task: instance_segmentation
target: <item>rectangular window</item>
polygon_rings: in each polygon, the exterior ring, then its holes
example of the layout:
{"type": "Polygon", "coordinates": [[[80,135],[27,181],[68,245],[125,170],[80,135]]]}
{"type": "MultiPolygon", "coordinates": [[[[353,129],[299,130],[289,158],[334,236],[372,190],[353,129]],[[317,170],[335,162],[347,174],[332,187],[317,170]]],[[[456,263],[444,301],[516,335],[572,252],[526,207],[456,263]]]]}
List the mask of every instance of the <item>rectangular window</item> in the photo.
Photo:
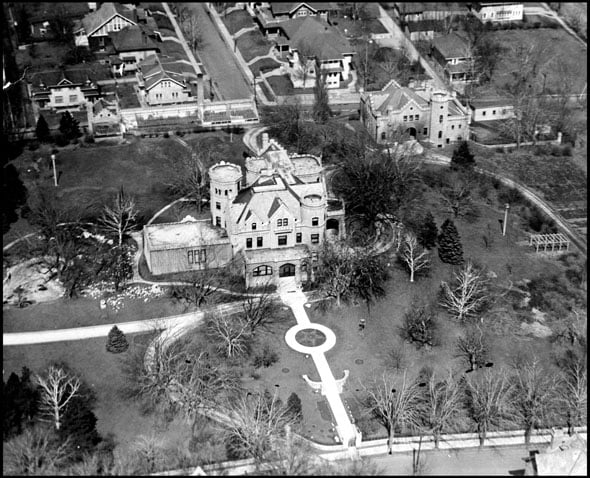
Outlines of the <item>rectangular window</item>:
{"type": "Polygon", "coordinates": [[[386,134],[387,133],[383,132],[381,134],[381,139],[384,140],[386,139],[386,134]]]}
{"type": "Polygon", "coordinates": [[[446,138],[446,144],[449,144],[450,140],[449,138],[446,138]]]}
{"type": "Polygon", "coordinates": [[[492,113],[494,115],[496,115],[496,110],[493,110],[492,113]]]}
{"type": "Polygon", "coordinates": [[[439,139],[442,138],[442,131],[439,131],[438,133],[438,137],[439,139]]]}
{"type": "Polygon", "coordinates": [[[315,251],[311,253],[311,258],[313,262],[318,261],[318,253],[319,252],[315,251]]]}
{"type": "Polygon", "coordinates": [[[312,220],[312,226],[318,226],[319,222],[319,218],[317,217],[313,217],[312,220]]]}
{"type": "Polygon", "coordinates": [[[407,122],[408,118],[407,116],[403,116],[403,121],[406,122],[407,122]]]}
{"type": "Polygon", "coordinates": [[[200,250],[192,250],[187,252],[188,263],[191,264],[195,264],[202,263],[206,261],[206,252],[205,248],[200,250]]]}
{"type": "Polygon", "coordinates": [[[451,128],[453,131],[455,127],[455,125],[452,125],[451,128]]]}
{"type": "Polygon", "coordinates": [[[283,223],[283,220],[282,219],[278,219],[277,222],[277,227],[282,227],[283,223]]]}
{"type": "Polygon", "coordinates": [[[300,266],[300,271],[303,272],[307,272],[308,266],[306,262],[302,262],[300,266]]]}
{"type": "Polygon", "coordinates": [[[246,241],[246,248],[252,248],[252,238],[247,238],[246,241]]]}
{"type": "Polygon", "coordinates": [[[412,115],[409,116],[409,121],[413,121],[414,120],[414,116],[412,115]]]}
{"type": "Polygon", "coordinates": [[[263,237],[257,237],[257,247],[263,247],[263,237]]]}
{"type": "Polygon", "coordinates": [[[482,114],[482,116],[485,116],[486,115],[486,111],[483,111],[482,114]]]}
{"type": "Polygon", "coordinates": [[[287,235],[281,235],[279,236],[278,237],[278,246],[287,245],[287,235]]]}
{"type": "Polygon", "coordinates": [[[215,221],[216,226],[221,226],[221,218],[218,216],[216,216],[215,221]]]}
{"type": "Polygon", "coordinates": [[[423,130],[423,134],[426,135],[428,134],[428,128],[424,128],[423,130]]]}
{"type": "Polygon", "coordinates": [[[55,101],[56,105],[58,103],[63,103],[63,97],[61,96],[55,96],[55,101]]]}
{"type": "Polygon", "coordinates": [[[252,223],[252,230],[256,230],[257,226],[257,225],[256,223],[252,223]]]}
{"type": "Polygon", "coordinates": [[[311,234],[311,242],[312,244],[316,244],[319,243],[319,234],[311,234]]]}
{"type": "Polygon", "coordinates": [[[288,226],[288,218],[284,218],[283,221],[283,226],[288,226]]]}
{"type": "Polygon", "coordinates": [[[300,233],[296,233],[296,243],[301,243],[302,241],[302,233],[298,232],[300,233]]]}
{"type": "Polygon", "coordinates": [[[221,208],[221,204],[220,202],[216,202],[216,209],[220,210],[221,208]]]}
{"type": "Polygon", "coordinates": [[[460,125],[459,123],[458,128],[461,129],[461,124],[460,125]]]}
{"type": "Polygon", "coordinates": [[[418,121],[419,121],[419,115],[415,115],[415,120],[418,121]]]}
{"type": "Polygon", "coordinates": [[[440,115],[439,118],[439,123],[442,123],[443,121],[443,115],[440,115]]]}
{"type": "Polygon", "coordinates": [[[78,100],[78,96],[76,95],[69,95],[69,101],[70,103],[75,102],[78,100]]]}

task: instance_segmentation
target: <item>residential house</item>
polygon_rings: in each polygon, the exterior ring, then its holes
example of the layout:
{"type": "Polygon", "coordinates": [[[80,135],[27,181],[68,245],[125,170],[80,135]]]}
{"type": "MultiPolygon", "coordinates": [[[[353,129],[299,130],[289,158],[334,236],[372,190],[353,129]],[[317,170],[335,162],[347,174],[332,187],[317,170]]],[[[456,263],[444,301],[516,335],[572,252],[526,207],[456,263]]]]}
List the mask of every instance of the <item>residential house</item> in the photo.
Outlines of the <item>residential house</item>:
{"type": "Polygon", "coordinates": [[[87,102],[88,120],[88,130],[96,136],[100,137],[118,135],[122,133],[121,123],[121,119],[118,102],[116,98],[100,98],[93,104],[87,102]]]}
{"type": "Polygon", "coordinates": [[[74,110],[84,108],[88,101],[93,102],[97,100],[101,94],[99,82],[110,79],[110,73],[108,67],[96,64],[87,64],[67,67],[63,69],[46,70],[27,73],[27,84],[29,96],[36,105],[41,108],[48,108],[60,110],[74,110]]]}
{"type": "Polygon", "coordinates": [[[139,63],[136,75],[139,84],[140,94],[148,106],[157,105],[197,101],[197,76],[192,67],[184,62],[168,59],[159,55],[154,54],[139,63]]]}
{"type": "Polygon", "coordinates": [[[239,270],[245,278],[247,287],[264,285],[270,283],[278,284],[282,277],[294,277],[297,282],[310,278],[318,258],[319,249],[326,238],[342,237],[344,233],[344,209],[340,200],[329,199],[320,158],[305,154],[301,155],[289,154],[278,144],[266,135],[260,152],[257,156],[246,159],[246,174],[244,178],[240,166],[222,161],[209,168],[210,185],[211,219],[209,223],[194,221],[183,223],[144,226],[144,252],[149,269],[154,274],[223,267],[233,262],[240,264],[239,270]]]}
{"type": "Polygon", "coordinates": [[[116,66],[114,70],[120,77],[127,73],[135,73],[140,62],[149,56],[160,53],[160,48],[154,39],[149,35],[148,30],[139,26],[128,26],[119,31],[109,33],[114,51],[114,55],[110,55],[111,65],[116,66]],[[114,60],[111,56],[116,56],[119,61],[114,60]]]}
{"type": "Polygon", "coordinates": [[[312,17],[291,19],[280,24],[281,36],[275,39],[276,48],[281,53],[287,53],[289,64],[291,81],[295,87],[312,87],[315,83],[315,79],[318,72],[315,71],[315,59],[319,62],[321,73],[325,75],[326,87],[330,89],[343,87],[352,78],[351,71],[352,56],[355,52],[349,41],[340,34],[336,29],[325,22],[312,17]]]}
{"type": "Polygon", "coordinates": [[[470,101],[469,106],[471,110],[471,116],[472,122],[481,122],[497,120],[505,120],[514,116],[513,103],[510,98],[493,95],[480,97],[470,101]]]}
{"type": "Polygon", "coordinates": [[[80,19],[90,11],[88,2],[64,2],[57,5],[53,2],[42,2],[34,3],[22,2],[21,7],[26,8],[29,15],[28,19],[30,26],[32,39],[37,40],[43,40],[41,39],[51,40],[55,38],[55,34],[51,31],[50,22],[56,15],[75,21],[80,19]]]}
{"type": "Polygon", "coordinates": [[[415,22],[427,20],[443,20],[451,15],[460,16],[466,16],[469,12],[468,4],[461,2],[395,2],[393,11],[394,15],[402,26],[409,22],[415,22]]]}
{"type": "Polygon", "coordinates": [[[471,6],[471,10],[475,16],[483,22],[502,22],[523,21],[524,15],[524,4],[520,2],[475,2],[471,6]]]}
{"type": "Polygon", "coordinates": [[[427,141],[439,147],[454,142],[469,138],[470,111],[457,100],[455,93],[434,90],[430,87],[425,89],[401,87],[395,80],[391,80],[382,90],[374,92],[366,92],[361,94],[361,120],[369,133],[373,136],[376,141],[383,143],[399,141],[400,136],[406,135],[417,140],[427,141]]]}
{"type": "Polygon", "coordinates": [[[408,36],[411,41],[431,40],[435,37],[435,33],[441,32],[443,28],[441,21],[437,20],[420,20],[418,21],[406,22],[403,27],[404,33],[408,36]]]}
{"type": "Polygon", "coordinates": [[[450,34],[435,38],[432,42],[432,56],[443,68],[445,76],[451,83],[463,82],[464,83],[473,81],[473,73],[474,59],[468,41],[462,36],[455,32],[450,33],[450,34]]]}
{"type": "Polygon", "coordinates": [[[331,2],[270,2],[270,9],[274,19],[279,21],[283,21],[295,18],[303,17],[307,16],[318,17],[327,22],[328,20],[329,11],[333,9],[334,7],[331,2]]]}
{"type": "Polygon", "coordinates": [[[74,31],[76,45],[87,46],[93,51],[105,51],[106,47],[112,44],[112,40],[108,33],[113,32],[117,32],[129,26],[138,26],[138,17],[136,9],[117,3],[112,3],[108,2],[102,4],[99,9],[85,16],[79,25],[77,25],[74,31]]]}

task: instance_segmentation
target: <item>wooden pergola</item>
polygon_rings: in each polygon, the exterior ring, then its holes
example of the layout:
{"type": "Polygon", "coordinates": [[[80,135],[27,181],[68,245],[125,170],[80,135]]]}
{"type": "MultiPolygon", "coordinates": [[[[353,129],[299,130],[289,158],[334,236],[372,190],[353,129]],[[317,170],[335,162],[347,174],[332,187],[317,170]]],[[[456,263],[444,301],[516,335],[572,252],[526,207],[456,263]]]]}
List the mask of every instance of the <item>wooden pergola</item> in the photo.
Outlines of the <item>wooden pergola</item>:
{"type": "Polygon", "coordinates": [[[529,246],[533,246],[536,248],[536,252],[539,252],[539,248],[542,247],[542,252],[568,251],[570,242],[568,238],[563,233],[553,233],[551,234],[531,234],[529,240],[529,246]]]}

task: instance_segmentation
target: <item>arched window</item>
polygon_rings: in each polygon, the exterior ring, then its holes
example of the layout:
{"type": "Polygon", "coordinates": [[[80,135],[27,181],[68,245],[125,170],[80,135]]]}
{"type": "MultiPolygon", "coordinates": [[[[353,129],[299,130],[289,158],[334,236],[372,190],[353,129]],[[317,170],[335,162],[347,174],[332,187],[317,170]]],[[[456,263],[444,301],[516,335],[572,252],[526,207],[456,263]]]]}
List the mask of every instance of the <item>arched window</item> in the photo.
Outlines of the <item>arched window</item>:
{"type": "Polygon", "coordinates": [[[252,270],[252,275],[255,277],[268,275],[272,275],[273,271],[271,266],[261,265],[252,270]]]}

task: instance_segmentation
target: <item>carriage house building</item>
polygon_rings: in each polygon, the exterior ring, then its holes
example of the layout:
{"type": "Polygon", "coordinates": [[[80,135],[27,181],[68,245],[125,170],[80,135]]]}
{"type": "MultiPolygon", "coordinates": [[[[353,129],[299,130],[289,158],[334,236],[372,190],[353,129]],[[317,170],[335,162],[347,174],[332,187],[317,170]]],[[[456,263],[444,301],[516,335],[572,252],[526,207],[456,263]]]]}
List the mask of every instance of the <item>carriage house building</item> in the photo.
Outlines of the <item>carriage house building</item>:
{"type": "Polygon", "coordinates": [[[211,220],[191,220],[179,223],[144,226],[144,252],[149,269],[154,274],[219,268],[230,264],[244,275],[247,287],[276,283],[282,277],[293,277],[299,282],[311,278],[322,242],[327,238],[342,237],[344,233],[344,209],[341,202],[328,196],[321,159],[312,155],[289,155],[279,144],[265,136],[259,156],[246,158],[245,176],[238,165],[221,161],[209,168],[211,220]]]}

